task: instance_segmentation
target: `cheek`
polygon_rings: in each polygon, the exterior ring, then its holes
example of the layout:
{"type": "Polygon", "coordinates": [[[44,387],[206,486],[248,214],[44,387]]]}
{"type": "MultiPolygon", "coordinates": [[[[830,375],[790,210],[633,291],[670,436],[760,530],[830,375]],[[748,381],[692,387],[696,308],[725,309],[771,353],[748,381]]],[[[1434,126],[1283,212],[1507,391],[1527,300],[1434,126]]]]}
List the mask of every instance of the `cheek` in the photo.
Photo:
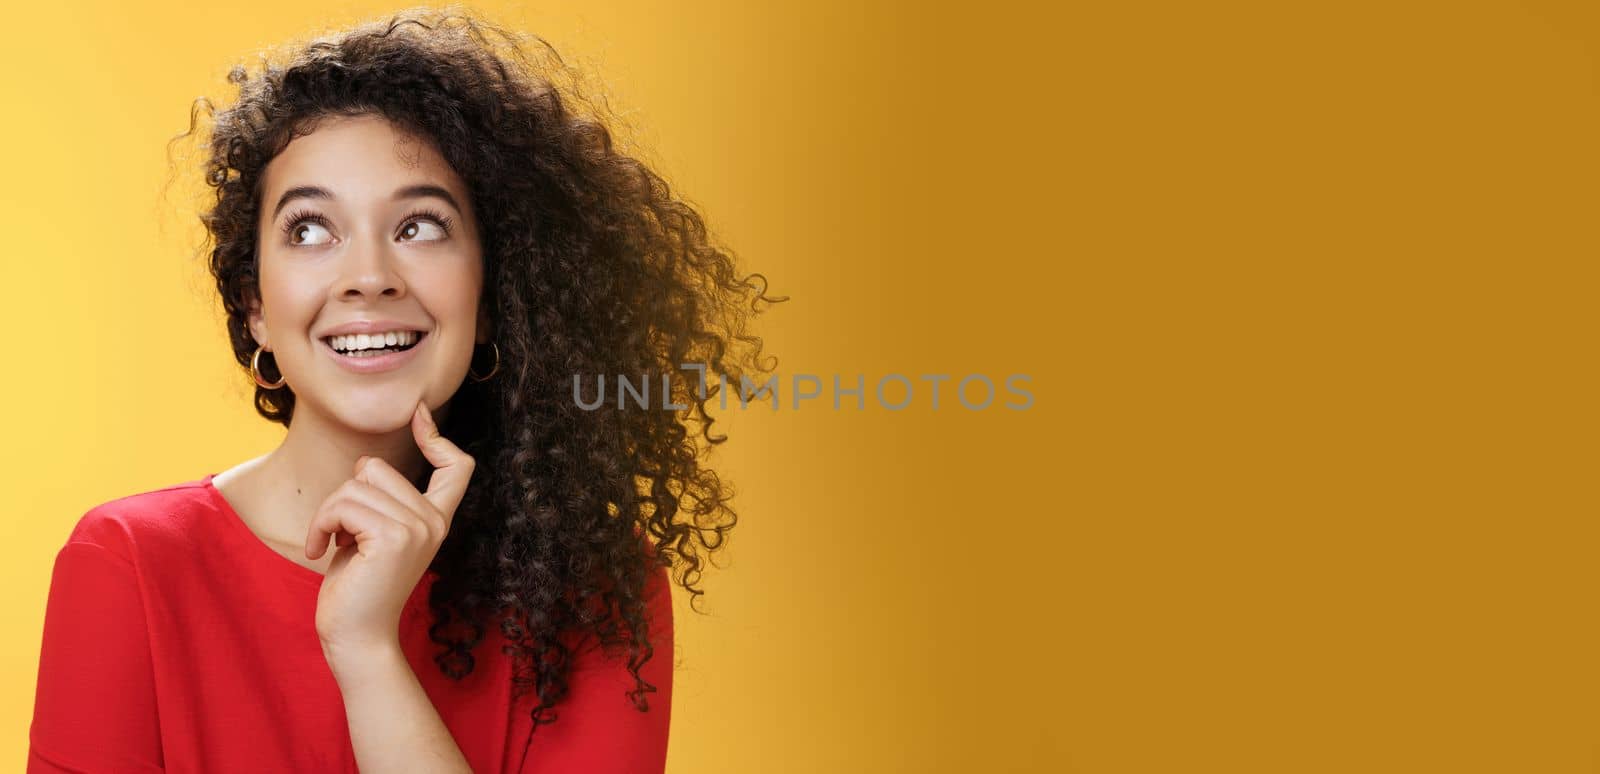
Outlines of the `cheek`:
{"type": "Polygon", "coordinates": [[[258,281],[258,288],[265,320],[269,327],[280,332],[309,325],[324,297],[323,286],[311,277],[289,275],[272,269],[269,265],[264,265],[258,281]]]}
{"type": "Polygon", "coordinates": [[[450,321],[470,320],[476,318],[479,295],[481,291],[481,273],[458,271],[434,272],[419,278],[412,284],[423,303],[441,322],[450,321]]]}

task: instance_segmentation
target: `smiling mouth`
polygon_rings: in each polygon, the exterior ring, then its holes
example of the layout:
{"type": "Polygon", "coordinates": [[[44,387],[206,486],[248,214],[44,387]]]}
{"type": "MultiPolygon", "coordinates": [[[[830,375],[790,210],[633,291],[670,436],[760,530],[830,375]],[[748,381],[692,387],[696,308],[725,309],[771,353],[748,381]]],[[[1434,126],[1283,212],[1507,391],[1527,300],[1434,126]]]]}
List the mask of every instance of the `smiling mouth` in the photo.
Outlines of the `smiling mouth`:
{"type": "Polygon", "coordinates": [[[333,346],[333,337],[325,337],[320,340],[339,356],[355,359],[371,358],[393,353],[403,352],[413,348],[420,344],[430,333],[424,331],[418,333],[410,343],[398,343],[381,347],[350,350],[339,350],[333,346]]]}

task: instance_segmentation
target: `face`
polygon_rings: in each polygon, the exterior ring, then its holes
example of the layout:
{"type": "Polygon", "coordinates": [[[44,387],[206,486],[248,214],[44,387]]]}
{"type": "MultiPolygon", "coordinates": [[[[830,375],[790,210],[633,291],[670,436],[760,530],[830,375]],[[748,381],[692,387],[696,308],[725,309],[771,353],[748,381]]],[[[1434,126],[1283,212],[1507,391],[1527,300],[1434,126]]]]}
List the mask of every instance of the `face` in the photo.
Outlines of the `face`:
{"type": "Polygon", "coordinates": [[[409,136],[378,116],[325,118],[310,135],[295,138],[266,167],[257,233],[260,299],[249,314],[249,327],[257,342],[273,354],[279,372],[296,395],[296,421],[305,410],[364,433],[388,433],[406,427],[419,399],[438,410],[456,391],[468,373],[475,345],[489,342],[488,320],[480,306],[483,276],[479,230],[465,184],[428,141],[409,136]],[[341,354],[338,350],[361,344],[342,335],[329,339],[337,330],[373,323],[365,344],[369,349],[389,340],[372,334],[396,330],[394,350],[415,339],[409,351],[380,354],[341,354]]]}

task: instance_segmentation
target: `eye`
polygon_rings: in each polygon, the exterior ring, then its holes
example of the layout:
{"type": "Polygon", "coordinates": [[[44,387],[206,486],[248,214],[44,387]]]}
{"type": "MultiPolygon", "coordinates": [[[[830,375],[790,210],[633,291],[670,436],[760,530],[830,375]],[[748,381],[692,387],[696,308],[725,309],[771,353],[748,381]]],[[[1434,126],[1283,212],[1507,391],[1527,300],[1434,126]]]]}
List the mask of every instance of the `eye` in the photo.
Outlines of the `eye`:
{"type": "Polygon", "coordinates": [[[404,241],[439,241],[448,237],[452,223],[449,217],[432,210],[414,212],[408,217],[408,221],[401,229],[400,234],[404,241]]]}
{"type": "Polygon", "coordinates": [[[432,241],[443,238],[446,233],[442,227],[437,224],[425,220],[411,221],[401,229],[402,238],[410,238],[406,241],[432,241]],[[424,234],[429,233],[429,228],[438,235],[430,238],[420,238],[424,234]]]}
{"type": "Polygon", "coordinates": [[[309,212],[297,212],[288,219],[283,229],[289,238],[289,243],[293,245],[310,245],[323,244],[327,241],[309,241],[319,230],[326,236],[331,237],[327,230],[327,220],[318,214],[309,212]]]}

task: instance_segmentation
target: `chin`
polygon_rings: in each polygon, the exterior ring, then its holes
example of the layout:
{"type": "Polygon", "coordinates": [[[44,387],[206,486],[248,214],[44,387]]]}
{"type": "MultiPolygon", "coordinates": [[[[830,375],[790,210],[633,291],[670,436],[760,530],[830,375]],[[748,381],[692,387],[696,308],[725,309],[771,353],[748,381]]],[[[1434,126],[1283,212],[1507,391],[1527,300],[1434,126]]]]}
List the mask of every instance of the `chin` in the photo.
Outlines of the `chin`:
{"type": "Polygon", "coordinates": [[[364,396],[350,396],[343,399],[334,407],[333,414],[340,423],[360,432],[371,434],[387,434],[409,427],[420,396],[413,392],[406,397],[371,394],[364,396]]]}

